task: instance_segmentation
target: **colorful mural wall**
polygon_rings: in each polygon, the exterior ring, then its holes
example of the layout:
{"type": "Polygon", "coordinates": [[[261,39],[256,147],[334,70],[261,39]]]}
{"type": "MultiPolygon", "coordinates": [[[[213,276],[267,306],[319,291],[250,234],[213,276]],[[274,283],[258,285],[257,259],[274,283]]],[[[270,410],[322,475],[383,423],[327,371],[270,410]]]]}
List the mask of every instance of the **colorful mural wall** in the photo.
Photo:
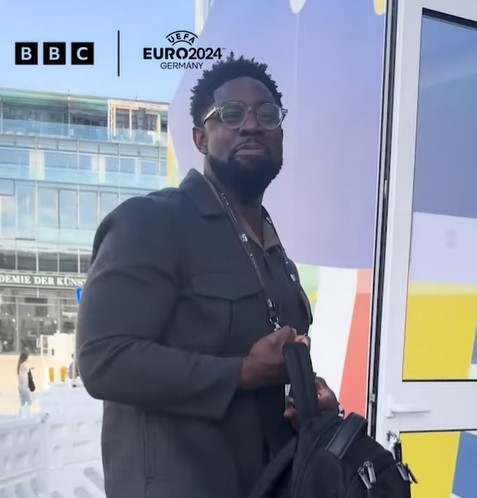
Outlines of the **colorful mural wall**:
{"type": "MultiPolygon", "coordinates": [[[[285,142],[284,168],[266,196],[265,203],[271,213],[290,256],[298,263],[303,282],[314,307],[315,322],[311,332],[314,367],[335,389],[347,410],[365,412],[371,275],[376,197],[384,20],[384,1],[358,0],[346,3],[311,0],[236,1],[215,0],[199,41],[202,46],[219,46],[266,63],[284,96],[284,106],[290,111],[284,124],[285,142]]],[[[170,182],[175,184],[191,166],[201,170],[202,162],[191,141],[191,121],[188,110],[190,91],[200,73],[192,70],[186,72],[172,103],[169,118],[171,141],[169,163],[170,182]]]]}

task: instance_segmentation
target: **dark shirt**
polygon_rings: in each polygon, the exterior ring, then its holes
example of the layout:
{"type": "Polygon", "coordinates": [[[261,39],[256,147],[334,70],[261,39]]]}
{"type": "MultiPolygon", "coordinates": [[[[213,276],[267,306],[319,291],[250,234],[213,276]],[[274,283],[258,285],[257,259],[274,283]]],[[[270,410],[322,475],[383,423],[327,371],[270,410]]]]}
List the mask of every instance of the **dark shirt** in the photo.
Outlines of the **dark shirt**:
{"type": "MultiPolygon", "coordinates": [[[[94,242],[92,263],[80,304],[77,340],[78,359],[83,381],[90,394],[105,401],[103,423],[102,445],[106,492],[109,498],[215,498],[244,498],[254,484],[268,460],[291,437],[291,430],[283,416],[285,405],[284,386],[277,386],[253,392],[238,391],[241,360],[256,341],[274,329],[268,320],[263,290],[235,231],[213,191],[200,173],[192,169],[178,189],[165,189],[146,197],[128,200],[107,216],[98,229],[94,242]]],[[[309,326],[305,305],[286,273],[278,245],[252,243],[253,251],[268,289],[278,306],[283,322],[304,333],[309,326]]]]}

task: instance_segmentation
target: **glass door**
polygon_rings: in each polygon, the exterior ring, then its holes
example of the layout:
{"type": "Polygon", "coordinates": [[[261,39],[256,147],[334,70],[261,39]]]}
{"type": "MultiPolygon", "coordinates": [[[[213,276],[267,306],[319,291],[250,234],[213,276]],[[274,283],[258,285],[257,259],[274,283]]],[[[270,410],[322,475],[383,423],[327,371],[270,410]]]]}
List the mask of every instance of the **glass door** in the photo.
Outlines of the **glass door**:
{"type": "Polygon", "coordinates": [[[373,312],[373,346],[369,412],[375,434],[380,442],[387,443],[390,432],[402,437],[404,458],[410,465],[419,482],[413,489],[413,498],[477,498],[477,114],[477,2],[473,0],[401,0],[390,3],[387,90],[383,128],[383,152],[373,312]]]}

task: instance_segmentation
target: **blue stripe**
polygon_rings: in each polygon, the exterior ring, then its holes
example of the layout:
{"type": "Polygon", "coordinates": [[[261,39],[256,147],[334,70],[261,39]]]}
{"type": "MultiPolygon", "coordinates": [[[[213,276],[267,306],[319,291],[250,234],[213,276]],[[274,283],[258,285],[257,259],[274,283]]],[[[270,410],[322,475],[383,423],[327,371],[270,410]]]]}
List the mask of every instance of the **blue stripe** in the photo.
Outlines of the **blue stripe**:
{"type": "Polygon", "coordinates": [[[475,365],[477,365],[477,324],[476,326],[476,330],[474,340],[474,344],[472,356],[471,363],[475,365]]]}
{"type": "Polygon", "coordinates": [[[477,474],[476,470],[477,454],[477,436],[469,433],[462,433],[460,437],[460,442],[457,456],[456,467],[454,476],[453,491],[454,494],[462,498],[476,498],[477,482],[477,474]]]}

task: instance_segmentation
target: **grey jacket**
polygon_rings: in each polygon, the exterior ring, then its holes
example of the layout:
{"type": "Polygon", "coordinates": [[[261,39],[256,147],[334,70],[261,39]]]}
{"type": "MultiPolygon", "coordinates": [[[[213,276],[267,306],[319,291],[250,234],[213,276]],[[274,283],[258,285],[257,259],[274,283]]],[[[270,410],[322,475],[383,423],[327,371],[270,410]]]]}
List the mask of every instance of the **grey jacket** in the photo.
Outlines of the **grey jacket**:
{"type": "MultiPolygon", "coordinates": [[[[259,338],[272,331],[260,283],[229,221],[215,195],[200,173],[192,170],[178,189],[167,189],[146,197],[128,200],[107,216],[98,229],[94,242],[92,263],[80,303],[77,340],[78,362],[85,387],[92,396],[105,400],[102,436],[102,446],[107,498],[244,498],[257,479],[268,460],[290,438],[291,430],[283,418],[284,388],[277,386],[257,392],[238,391],[241,359],[259,338]]],[[[275,247],[262,257],[261,265],[267,263],[288,324],[305,333],[309,326],[304,303],[290,286],[275,247]]]]}

